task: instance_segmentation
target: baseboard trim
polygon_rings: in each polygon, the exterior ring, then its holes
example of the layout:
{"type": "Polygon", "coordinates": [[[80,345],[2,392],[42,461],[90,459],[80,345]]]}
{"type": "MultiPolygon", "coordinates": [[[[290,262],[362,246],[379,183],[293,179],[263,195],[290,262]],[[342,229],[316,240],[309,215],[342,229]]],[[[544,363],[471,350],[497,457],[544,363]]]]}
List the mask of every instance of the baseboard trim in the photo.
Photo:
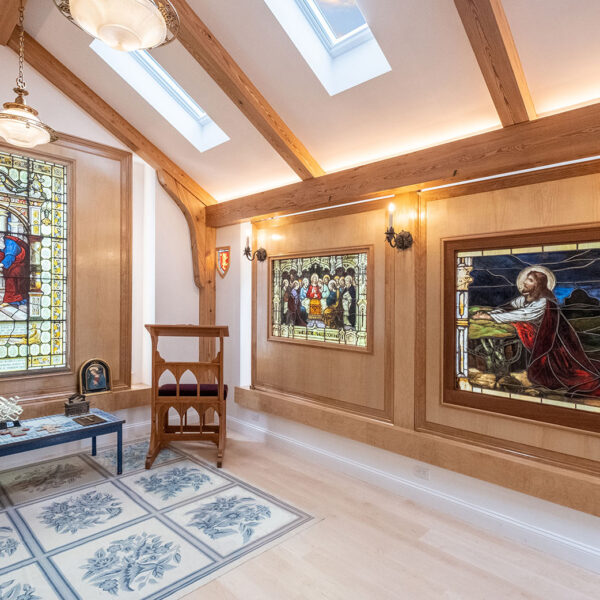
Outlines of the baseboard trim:
{"type": "Polygon", "coordinates": [[[229,415],[228,421],[231,428],[249,436],[262,436],[270,443],[295,452],[305,457],[356,478],[392,491],[435,510],[443,512],[496,535],[528,546],[574,564],[582,568],[595,572],[600,573],[600,547],[592,546],[547,528],[536,526],[489,508],[482,504],[476,504],[428,485],[422,484],[302,441],[298,439],[229,415]]]}

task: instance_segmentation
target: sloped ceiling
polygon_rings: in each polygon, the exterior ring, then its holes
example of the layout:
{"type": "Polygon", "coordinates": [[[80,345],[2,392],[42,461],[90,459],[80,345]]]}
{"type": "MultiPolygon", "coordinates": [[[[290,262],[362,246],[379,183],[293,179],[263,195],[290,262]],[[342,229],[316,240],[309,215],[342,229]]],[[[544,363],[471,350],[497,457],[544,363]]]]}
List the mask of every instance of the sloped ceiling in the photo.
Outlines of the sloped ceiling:
{"type": "Polygon", "coordinates": [[[542,3],[533,1],[513,0],[503,0],[505,11],[518,49],[525,74],[534,103],[539,114],[559,112],[570,106],[597,102],[600,97],[600,2],[596,0],[546,0],[542,3]]]}
{"type": "MultiPolygon", "coordinates": [[[[453,2],[449,0],[360,0],[360,5],[393,70],[387,74],[330,98],[262,0],[188,0],[193,8],[327,173],[501,126],[453,2]]],[[[219,201],[299,181],[297,176],[178,42],[153,51],[153,55],[231,138],[228,142],[200,154],[89,49],[90,38],[63,18],[49,0],[29,0],[25,28],[45,47],[180,166],[219,201]]],[[[600,38],[596,32],[600,19],[599,0],[544,0],[542,11],[539,2],[503,1],[538,113],[555,111],[600,97],[600,38]]],[[[62,128],[77,136],[76,125],[62,128]]]]}

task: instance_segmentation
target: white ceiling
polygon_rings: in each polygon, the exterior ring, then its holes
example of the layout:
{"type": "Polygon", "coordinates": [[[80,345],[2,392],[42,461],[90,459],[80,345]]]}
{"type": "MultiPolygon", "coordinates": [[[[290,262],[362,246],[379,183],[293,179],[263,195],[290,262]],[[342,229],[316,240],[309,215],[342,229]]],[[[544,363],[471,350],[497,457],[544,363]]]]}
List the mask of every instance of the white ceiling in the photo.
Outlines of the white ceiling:
{"type": "Polygon", "coordinates": [[[561,111],[570,106],[594,102],[600,100],[600,0],[502,0],[537,112],[541,114],[561,111]]]}
{"type": "MultiPolygon", "coordinates": [[[[393,71],[333,97],[329,96],[262,0],[187,0],[321,166],[329,172],[501,126],[452,0],[360,0],[361,8],[393,71]]],[[[200,154],[89,49],[90,38],[62,17],[49,0],[28,0],[25,28],[45,47],[220,201],[297,181],[295,174],[177,41],[153,52],[154,56],[231,138],[228,142],[200,154]]],[[[600,0],[503,0],[538,113],[553,111],[600,96],[600,0]]],[[[78,136],[77,119],[61,119],[58,128],[78,136]]]]}

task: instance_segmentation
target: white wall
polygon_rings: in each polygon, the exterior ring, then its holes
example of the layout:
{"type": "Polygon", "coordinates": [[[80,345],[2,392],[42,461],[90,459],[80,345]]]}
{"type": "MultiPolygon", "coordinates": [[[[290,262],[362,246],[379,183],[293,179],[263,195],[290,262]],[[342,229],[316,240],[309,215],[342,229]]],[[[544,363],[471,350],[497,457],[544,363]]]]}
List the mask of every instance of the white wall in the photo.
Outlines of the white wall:
{"type": "Polygon", "coordinates": [[[243,256],[246,237],[252,235],[251,224],[242,224],[217,229],[216,247],[230,246],[231,250],[230,269],[224,278],[217,276],[216,283],[216,324],[229,326],[229,335],[225,343],[224,379],[229,388],[228,401],[228,414],[234,416],[239,408],[233,403],[234,387],[249,385],[251,378],[251,305],[252,263],[243,256]]]}
{"type": "MultiPolygon", "coordinates": [[[[26,99],[28,104],[39,111],[39,116],[42,121],[57,131],[88,139],[122,149],[127,149],[126,147],[55,87],[25,62],[24,75],[29,95],[26,99]]],[[[2,76],[0,80],[0,104],[9,101],[14,101],[15,95],[12,89],[15,85],[15,80],[18,70],[18,58],[15,52],[5,46],[0,46],[0,64],[2,76]]]]}
{"type": "Polygon", "coordinates": [[[155,317],[155,208],[157,189],[156,172],[148,165],[136,156],[133,163],[132,241],[132,385],[139,384],[151,385],[151,344],[149,335],[145,329],[145,324],[154,323],[155,317]]]}
{"type": "MultiPolygon", "coordinates": [[[[199,291],[194,282],[190,235],[187,223],[182,212],[161,186],[157,186],[155,225],[156,241],[155,286],[156,309],[155,320],[156,324],[198,324],[199,314],[199,291]]],[[[158,347],[166,360],[198,360],[198,342],[192,339],[188,340],[177,338],[165,338],[158,347]]]]}

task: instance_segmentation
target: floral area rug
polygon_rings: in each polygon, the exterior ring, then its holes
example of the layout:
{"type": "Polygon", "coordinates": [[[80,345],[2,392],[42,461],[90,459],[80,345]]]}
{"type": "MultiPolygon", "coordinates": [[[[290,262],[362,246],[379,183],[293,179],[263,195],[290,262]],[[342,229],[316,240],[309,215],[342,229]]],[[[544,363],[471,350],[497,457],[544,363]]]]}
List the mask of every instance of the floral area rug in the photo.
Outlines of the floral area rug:
{"type": "Polygon", "coordinates": [[[150,472],[143,469],[148,443],[138,442],[124,446],[124,474],[116,477],[116,451],[100,450],[95,458],[83,453],[0,472],[0,600],[73,600],[120,599],[151,600],[178,598],[201,586],[224,569],[270,545],[312,519],[309,515],[228,474],[175,449],[163,449],[150,472]]]}

